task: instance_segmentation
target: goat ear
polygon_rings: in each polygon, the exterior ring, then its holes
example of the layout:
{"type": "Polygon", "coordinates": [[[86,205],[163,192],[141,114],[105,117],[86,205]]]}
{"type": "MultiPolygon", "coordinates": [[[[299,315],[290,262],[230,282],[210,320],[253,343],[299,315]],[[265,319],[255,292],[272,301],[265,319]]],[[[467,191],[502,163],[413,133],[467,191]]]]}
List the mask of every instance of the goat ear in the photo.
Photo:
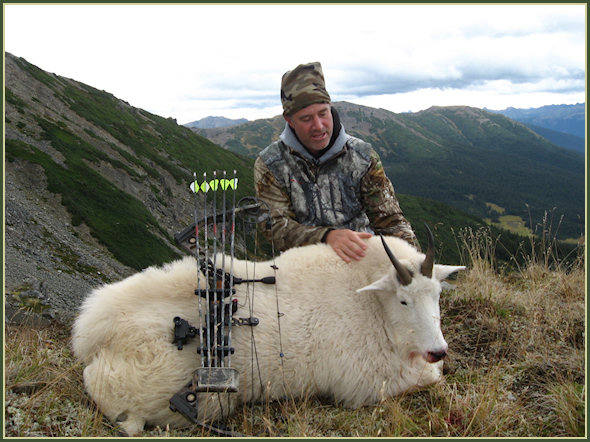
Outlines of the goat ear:
{"type": "Polygon", "coordinates": [[[365,292],[378,291],[389,291],[396,290],[400,283],[398,282],[394,272],[390,272],[378,280],[369,285],[362,288],[356,290],[357,293],[365,292]]]}
{"type": "Polygon", "coordinates": [[[434,277],[440,281],[445,279],[452,274],[460,270],[463,270],[467,267],[463,266],[455,266],[435,264],[434,267],[434,277]]]}

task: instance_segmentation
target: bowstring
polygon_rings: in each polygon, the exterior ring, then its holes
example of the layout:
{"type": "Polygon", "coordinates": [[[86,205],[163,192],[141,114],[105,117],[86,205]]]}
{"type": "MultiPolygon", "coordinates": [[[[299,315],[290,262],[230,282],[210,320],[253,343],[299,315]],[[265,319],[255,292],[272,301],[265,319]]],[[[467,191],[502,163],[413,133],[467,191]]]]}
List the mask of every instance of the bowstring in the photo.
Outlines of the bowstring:
{"type": "MultiPolygon", "coordinates": [[[[254,365],[255,360],[261,389],[261,396],[262,396],[264,386],[262,382],[261,371],[258,356],[256,343],[254,335],[254,327],[250,326],[251,348],[251,356],[250,360],[251,368],[251,397],[254,398],[254,378],[255,374],[254,365]]],[[[253,316],[254,308],[254,298],[255,296],[254,283],[251,287],[249,281],[246,284],[246,298],[244,302],[244,306],[248,305],[248,310],[251,318],[253,316]]],[[[256,263],[255,259],[253,262],[253,275],[250,279],[248,265],[246,265],[246,280],[255,279],[256,263]]],[[[244,235],[244,239],[247,241],[247,234],[245,217],[242,217],[242,231],[244,235]]],[[[249,260],[249,250],[246,241],[245,254],[245,258],[246,264],[249,260]]],[[[254,426],[254,409],[251,407],[251,425],[254,426]]],[[[254,239],[254,255],[256,255],[257,231],[256,231],[254,239]]]]}
{"type": "MultiPolygon", "coordinates": [[[[276,283],[275,283],[274,287],[276,303],[277,323],[279,338],[279,353],[281,368],[281,372],[283,384],[283,388],[286,394],[287,392],[287,386],[285,377],[284,362],[284,354],[282,341],[281,322],[281,317],[285,314],[280,312],[278,289],[276,283]]],[[[272,214],[269,206],[265,201],[260,201],[264,206],[269,215],[269,221],[271,224],[270,233],[271,231],[270,239],[273,275],[276,279],[277,268],[275,258],[275,243],[274,230],[272,227],[272,214]]]]}
{"type": "MultiPolygon", "coordinates": [[[[274,287],[276,304],[277,320],[277,326],[279,337],[279,355],[280,359],[283,388],[286,394],[288,389],[285,377],[284,362],[284,355],[282,339],[281,322],[281,318],[284,314],[280,312],[278,289],[275,282],[274,287]]],[[[261,391],[261,395],[264,396],[264,385],[262,381],[261,373],[253,328],[251,330],[251,366],[252,380],[251,378],[252,397],[254,397],[254,358],[256,360],[261,391]]],[[[270,239],[273,275],[276,279],[277,268],[275,258],[275,247],[274,232],[271,227],[271,232],[270,239]]],[[[254,257],[256,257],[258,240],[258,228],[255,229],[254,252],[254,257]]],[[[250,304],[250,315],[253,316],[254,294],[254,284],[252,290],[252,298],[250,304]]],[[[269,215],[269,220],[272,224],[271,212],[267,203],[260,201],[264,206],[269,215]]],[[[253,274],[252,278],[256,279],[256,259],[253,260],[253,274]]],[[[246,254],[248,254],[248,248],[246,248],[246,254]]],[[[252,426],[253,424],[253,413],[252,415],[252,426]]],[[[248,261],[248,255],[245,260],[248,261]]],[[[245,267],[247,272],[248,267],[245,267]]],[[[250,293],[248,288],[247,293],[250,293]]]]}

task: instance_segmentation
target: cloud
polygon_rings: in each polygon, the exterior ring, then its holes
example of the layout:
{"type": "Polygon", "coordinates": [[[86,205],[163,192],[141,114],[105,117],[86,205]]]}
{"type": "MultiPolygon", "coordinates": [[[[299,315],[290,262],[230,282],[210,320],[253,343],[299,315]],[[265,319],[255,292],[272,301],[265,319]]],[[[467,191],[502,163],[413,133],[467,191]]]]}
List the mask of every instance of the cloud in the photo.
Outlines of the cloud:
{"type": "Polygon", "coordinates": [[[180,121],[191,121],[215,113],[234,118],[280,110],[279,89],[282,74],[302,62],[321,61],[330,93],[335,100],[342,99],[391,103],[391,96],[403,108],[431,99],[427,107],[456,99],[468,102],[497,102],[498,97],[513,100],[509,105],[521,108],[541,97],[553,100],[585,100],[585,5],[366,5],[354,4],[332,5],[210,5],[145,5],[5,5],[5,49],[45,69],[108,91],[134,105],[165,116],[177,116],[180,121]],[[242,115],[229,114],[238,111],[247,112],[242,115]]]}

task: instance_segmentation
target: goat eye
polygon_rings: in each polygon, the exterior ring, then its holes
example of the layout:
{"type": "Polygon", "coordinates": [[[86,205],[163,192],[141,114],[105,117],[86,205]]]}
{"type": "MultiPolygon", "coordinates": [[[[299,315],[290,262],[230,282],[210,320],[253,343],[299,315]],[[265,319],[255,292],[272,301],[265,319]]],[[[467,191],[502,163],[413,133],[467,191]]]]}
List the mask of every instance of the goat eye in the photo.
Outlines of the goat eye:
{"type": "Polygon", "coordinates": [[[400,301],[401,304],[405,306],[407,305],[407,302],[405,301],[400,301]]]}

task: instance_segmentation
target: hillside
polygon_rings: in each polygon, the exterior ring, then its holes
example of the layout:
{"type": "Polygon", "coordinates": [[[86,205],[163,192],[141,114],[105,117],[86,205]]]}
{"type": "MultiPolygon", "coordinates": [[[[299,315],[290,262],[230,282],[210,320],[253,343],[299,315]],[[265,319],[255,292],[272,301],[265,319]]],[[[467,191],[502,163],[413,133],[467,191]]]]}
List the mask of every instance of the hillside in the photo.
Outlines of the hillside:
{"type": "Polygon", "coordinates": [[[265,147],[278,137],[284,128],[285,123],[282,116],[277,116],[273,118],[257,120],[240,125],[227,128],[192,128],[192,130],[231,151],[254,158],[261,149],[265,147]]]}
{"type": "Polygon", "coordinates": [[[492,110],[490,112],[499,113],[529,126],[537,126],[553,130],[559,132],[573,135],[583,139],[585,138],[585,103],[578,103],[574,105],[550,105],[537,108],[527,109],[509,108],[502,110],[492,110]]]}
{"type": "MultiPolygon", "coordinates": [[[[6,54],[5,165],[5,264],[7,317],[12,318],[18,308],[30,304],[37,306],[49,316],[71,317],[88,291],[105,282],[115,281],[147,266],[167,262],[186,253],[174,243],[174,234],[192,223],[194,216],[194,199],[188,188],[194,171],[199,178],[205,172],[236,169],[239,179],[238,198],[253,195],[252,170],[253,160],[226,150],[168,118],[163,118],[132,106],[108,93],[70,79],[46,72],[17,57],[6,54]]],[[[428,222],[435,231],[438,247],[438,260],[449,263],[462,259],[453,234],[462,227],[477,229],[483,224],[481,220],[440,203],[399,194],[406,216],[413,223],[422,244],[426,244],[423,223],[428,222]]],[[[522,239],[504,232],[502,242],[514,253],[522,239]]],[[[499,259],[508,261],[511,255],[504,253],[499,259]]]]}
{"type": "Polygon", "coordinates": [[[584,138],[579,137],[568,133],[557,131],[536,125],[523,123],[532,130],[546,139],[550,142],[558,146],[578,152],[585,155],[585,150],[586,144],[584,138]]]}
{"type": "Polygon", "coordinates": [[[174,243],[174,234],[193,220],[194,202],[188,187],[194,172],[199,176],[217,169],[236,170],[239,178],[238,198],[252,194],[252,161],[225,150],[175,122],[134,107],[108,93],[69,79],[45,72],[22,59],[6,54],[5,162],[6,280],[7,300],[22,304],[29,297],[51,306],[52,310],[72,314],[90,288],[106,281],[117,280],[135,270],[169,261],[184,254],[174,243]]]}
{"type": "Polygon", "coordinates": [[[585,103],[579,103],[574,105],[557,105],[543,106],[538,108],[526,109],[509,108],[502,110],[490,110],[490,112],[501,114],[522,123],[537,133],[556,145],[582,153],[585,153],[585,103]]]}
{"type": "MultiPolygon", "coordinates": [[[[400,114],[344,102],[333,103],[348,133],[360,137],[373,144],[380,154],[386,170],[398,192],[437,200],[482,218],[501,223],[502,217],[515,216],[531,227],[529,220],[533,221],[532,231],[548,210],[557,221],[563,216],[558,232],[560,238],[578,238],[584,230],[584,155],[555,146],[525,126],[504,116],[479,109],[466,107],[434,107],[418,113],[400,114]]],[[[228,129],[202,129],[199,133],[230,150],[254,157],[256,153],[278,137],[284,126],[282,116],[270,119],[258,120],[228,129]]]]}

